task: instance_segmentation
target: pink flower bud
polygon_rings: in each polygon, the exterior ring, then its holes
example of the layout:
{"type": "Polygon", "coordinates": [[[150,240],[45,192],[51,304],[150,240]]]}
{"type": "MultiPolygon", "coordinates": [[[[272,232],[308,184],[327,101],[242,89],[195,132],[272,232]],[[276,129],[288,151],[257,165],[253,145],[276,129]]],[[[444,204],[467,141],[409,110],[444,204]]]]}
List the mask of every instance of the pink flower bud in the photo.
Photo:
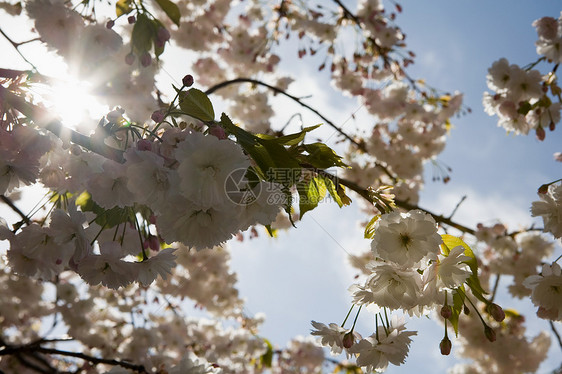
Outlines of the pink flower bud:
{"type": "Polygon", "coordinates": [[[138,141],[136,145],[137,146],[137,150],[142,151],[151,151],[152,147],[152,143],[148,140],[146,139],[142,139],[138,141]]]}
{"type": "Polygon", "coordinates": [[[551,121],[549,124],[549,129],[550,131],[554,131],[556,126],[557,125],[553,122],[555,121],[551,121]]]}
{"type": "Polygon", "coordinates": [[[169,40],[171,36],[169,31],[166,28],[162,27],[158,29],[157,34],[157,39],[160,41],[165,42],[169,40]]]}
{"type": "Polygon", "coordinates": [[[158,123],[162,122],[164,118],[164,114],[161,110],[157,110],[152,113],[151,118],[154,122],[158,123]]]}
{"type": "Polygon", "coordinates": [[[444,337],[442,341],[440,343],[440,350],[442,355],[449,355],[451,351],[452,345],[452,344],[449,338],[448,337],[444,337]]]}
{"type": "Polygon", "coordinates": [[[538,126],[536,130],[536,136],[539,141],[543,141],[545,138],[545,131],[543,127],[542,126],[538,126]]]}
{"type": "Polygon", "coordinates": [[[155,251],[159,251],[160,249],[160,243],[157,236],[151,235],[145,240],[145,245],[147,245],[151,250],[155,251]]]}
{"type": "Polygon", "coordinates": [[[352,347],[354,344],[354,336],[352,331],[350,331],[346,333],[343,338],[343,344],[344,348],[348,349],[352,347]]]}
{"type": "Polygon", "coordinates": [[[132,15],[127,18],[129,19],[127,19],[129,24],[132,24],[136,22],[136,17],[133,15],[132,15]]]}
{"type": "Polygon", "coordinates": [[[491,342],[497,341],[496,340],[496,334],[494,330],[492,328],[487,325],[485,325],[484,332],[487,339],[491,342]]]}
{"type": "Polygon", "coordinates": [[[152,58],[149,52],[145,52],[140,58],[142,67],[146,67],[149,66],[152,62],[152,58]]]}
{"type": "Polygon", "coordinates": [[[498,305],[494,303],[487,305],[487,312],[493,317],[495,321],[500,322],[502,322],[505,318],[505,313],[502,308],[498,305]]]}
{"type": "Polygon", "coordinates": [[[182,82],[185,87],[189,87],[193,85],[194,81],[194,80],[193,76],[188,74],[189,75],[184,76],[182,80],[182,82]]]}
{"type": "Polygon", "coordinates": [[[452,313],[452,308],[448,305],[444,305],[441,309],[440,313],[443,318],[445,319],[449,319],[451,317],[452,313]]]}
{"type": "Polygon", "coordinates": [[[135,55],[132,53],[130,53],[125,56],[125,63],[128,65],[132,65],[134,63],[135,59],[135,55]]]}
{"type": "Polygon", "coordinates": [[[210,134],[216,137],[221,140],[226,139],[227,137],[226,133],[223,128],[217,125],[214,125],[209,127],[209,134],[210,134]]]}

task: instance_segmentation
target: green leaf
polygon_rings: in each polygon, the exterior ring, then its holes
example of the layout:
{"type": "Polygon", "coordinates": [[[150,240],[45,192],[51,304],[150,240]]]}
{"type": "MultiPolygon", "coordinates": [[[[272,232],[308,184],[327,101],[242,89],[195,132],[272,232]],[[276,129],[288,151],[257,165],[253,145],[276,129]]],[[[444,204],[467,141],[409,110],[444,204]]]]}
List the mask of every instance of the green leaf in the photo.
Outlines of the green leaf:
{"type": "Polygon", "coordinates": [[[152,45],[152,40],[155,35],[154,27],[152,22],[146,15],[141,13],[137,15],[137,20],[134,25],[131,38],[132,38],[132,44],[137,53],[140,54],[147,52],[151,49],[152,45]]]}
{"type": "Polygon", "coordinates": [[[116,4],[116,13],[117,17],[130,13],[133,9],[131,6],[132,0],[118,0],[116,4]]]}
{"type": "Polygon", "coordinates": [[[86,191],[77,197],[75,204],[80,207],[83,212],[91,211],[96,215],[95,222],[102,227],[109,228],[130,221],[134,215],[134,211],[129,207],[119,208],[121,207],[114,207],[110,209],[105,209],[100,206],[92,199],[91,194],[86,191]]]}
{"type": "Polygon", "coordinates": [[[195,88],[193,88],[184,93],[180,94],[180,100],[179,104],[182,111],[186,114],[190,116],[205,122],[213,121],[215,116],[214,110],[211,102],[205,93],[195,88]]]}
{"type": "Polygon", "coordinates": [[[346,167],[348,166],[342,161],[342,157],[338,155],[329,147],[325,144],[321,143],[304,144],[303,146],[304,150],[309,154],[307,155],[301,155],[302,161],[320,169],[326,169],[333,166],[346,167]]]}
{"type": "Polygon", "coordinates": [[[259,176],[265,180],[277,182],[287,187],[289,187],[296,183],[300,176],[301,167],[296,159],[283,145],[279,144],[273,139],[263,139],[233,124],[229,117],[223,112],[220,123],[225,130],[236,137],[239,144],[250,156],[256,163],[257,167],[256,170],[259,176]]]}
{"type": "Polygon", "coordinates": [[[272,361],[274,352],[272,344],[266,339],[263,339],[263,340],[267,347],[267,351],[261,356],[261,360],[260,360],[262,365],[268,368],[272,368],[272,361]]]}
{"type": "MultiPolygon", "coordinates": [[[[318,125],[312,126],[304,128],[303,130],[297,133],[285,135],[277,138],[273,137],[268,138],[271,139],[280,144],[290,146],[296,145],[300,143],[304,140],[306,133],[311,131],[321,126],[320,124],[318,125]]],[[[258,134],[257,136],[261,137],[263,136],[258,134]]]]}
{"type": "Polygon", "coordinates": [[[530,111],[532,110],[532,105],[527,101],[520,103],[518,110],[516,111],[520,114],[525,115],[530,111]]]}
{"type": "Polygon", "coordinates": [[[458,338],[458,325],[459,317],[463,310],[464,306],[465,293],[464,286],[461,286],[453,291],[453,300],[452,313],[450,317],[449,316],[449,321],[453,327],[456,335],[458,338]]]}
{"type": "Polygon", "coordinates": [[[277,236],[277,229],[274,229],[270,226],[272,225],[265,225],[266,230],[270,237],[272,237],[276,238],[277,236]]]}
{"type": "Polygon", "coordinates": [[[375,235],[374,230],[375,223],[377,222],[380,217],[380,215],[377,215],[373,217],[365,227],[364,236],[365,239],[372,239],[374,236],[375,235]]]}
{"type": "Polygon", "coordinates": [[[324,180],[327,190],[332,197],[336,202],[340,208],[344,206],[344,204],[338,192],[334,183],[331,179],[327,178],[324,178],[324,180]]]}
{"type": "Polygon", "coordinates": [[[305,181],[297,183],[297,190],[299,194],[299,205],[300,217],[301,221],[305,213],[317,207],[319,203],[326,195],[327,189],[323,179],[322,178],[314,177],[309,181],[305,181]]]}
{"type": "Polygon", "coordinates": [[[478,276],[478,266],[476,258],[470,247],[461,239],[451,235],[445,234],[441,236],[443,240],[442,248],[445,255],[449,254],[450,250],[458,246],[462,246],[464,250],[463,254],[471,258],[464,262],[468,265],[472,273],[466,282],[474,295],[476,297],[481,301],[487,304],[491,303],[482,295],[488,294],[481,286],[478,276]]]}
{"type": "Polygon", "coordinates": [[[157,3],[160,7],[173,22],[178,26],[180,25],[180,21],[181,15],[178,7],[176,4],[169,0],[156,0],[157,3]]]}

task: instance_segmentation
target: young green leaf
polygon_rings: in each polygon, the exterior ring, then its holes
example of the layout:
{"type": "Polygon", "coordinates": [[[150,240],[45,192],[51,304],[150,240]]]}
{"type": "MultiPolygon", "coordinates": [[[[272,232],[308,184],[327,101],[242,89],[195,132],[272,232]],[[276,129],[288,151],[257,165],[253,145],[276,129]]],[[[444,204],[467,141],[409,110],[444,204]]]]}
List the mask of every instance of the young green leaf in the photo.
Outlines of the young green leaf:
{"type": "Polygon", "coordinates": [[[137,15],[137,19],[134,25],[131,38],[132,38],[132,44],[137,53],[141,54],[150,50],[152,46],[152,40],[155,33],[152,21],[146,15],[141,13],[137,15]]]}
{"type": "Polygon", "coordinates": [[[332,149],[323,143],[312,143],[303,145],[304,150],[309,154],[307,155],[302,155],[301,158],[304,162],[309,164],[317,168],[322,169],[326,169],[333,166],[344,167],[348,166],[342,161],[342,157],[336,154],[333,149],[332,149]]]}
{"type": "Polygon", "coordinates": [[[319,203],[326,195],[327,189],[323,179],[324,178],[314,177],[308,181],[299,182],[297,185],[297,190],[299,194],[299,205],[300,217],[301,221],[305,213],[317,207],[319,203]]]}
{"type": "Polygon", "coordinates": [[[205,93],[195,88],[192,88],[183,94],[183,91],[180,95],[180,100],[179,104],[182,111],[186,114],[190,116],[205,122],[213,121],[215,116],[214,110],[211,102],[205,93]]]}
{"type": "Polygon", "coordinates": [[[453,291],[453,300],[452,313],[448,320],[452,325],[454,329],[456,335],[458,338],[458,325],[459,317],[463,310],[464,306],[465,293],[464,286],[461,286],[453,291]]]}
{"type": "Polygon", "coordinates": [[[133,9],[131,6],[132,0],[118,0],[116,3],[116,13],[117,17],[130,13],[133,9]]]}
{"type": "Polygon", "coordinates": [[[478,266],[476,258],[473,252],[469,246],[461,239],[457,237],[450,235],[445,234],[441,235],[443,242],[442,246],[444,254],[448,255],[451,249],[461,245],[465,249],[463,253],[471,259],[465,262],[470,268],[472,273],[466,282],[469,287],[474,295],[476,297],[481,301],[489,305],[489,301],[482,295],[488,294],[482,287],[479,280],[478,275],[478,266]]]}
{"type": "Polygon", "coordinates": [[[177,5],[171,1],[169,0],[156,0],[157,3],[160,7],[173,22],[178,26],[180,26],[180,20],[181,16],[180,11],[177,5]]]}

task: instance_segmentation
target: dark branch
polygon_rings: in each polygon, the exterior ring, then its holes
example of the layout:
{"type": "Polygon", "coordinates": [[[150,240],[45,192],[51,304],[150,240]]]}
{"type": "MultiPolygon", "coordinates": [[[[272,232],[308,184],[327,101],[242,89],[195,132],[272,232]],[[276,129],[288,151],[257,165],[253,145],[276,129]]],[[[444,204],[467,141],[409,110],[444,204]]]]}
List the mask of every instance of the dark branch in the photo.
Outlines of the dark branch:
{"type": "Polygon", "coordinates": [[[76,144],[107,158],[121,163],[124,162],[123,152],[117,149],[105,145],[101,140],[93,139],[76,131],[67,128],[63,126],[59,119],[55,117],[46,110],[35,105],[29,103],[22,98],[14,94],[4,87],[0,85],[0,102],[4,102],[21,113],[39,126],[51,132],[62,140],[67,139],[76,144]]]}
{"type": "Polygon", "coordinates": [[[0,33],[13,47],[26,63],[27,63],[36,71],[38,70],[37,67],[24,56],[19,49],[19,46],[26,43],[26,42],[19,43],[15,42],[0,28],[0,33]]]}
{"type": "MultiPolygon", "coordinates": [[[[342,136],[356,146],[360,150],[363,152],[368,153],[364,143],[356,140],[350,136],[334,123],[323,115],[317,110],[304,102],[299,98],[288,93],[281,89],[258,80],[249,78],[236,78],[236,79],[225,81],[215,85],[204,92],[209,95],[220,89],[228,86],[232,84],[247,83],[264,86],[273,91],[289,98],[312,112],[325,121],[325,123],[337,131],[342,136]]],[[[396,182],[396,177],[383,165],[377,162],[375,165],[383,170],[386,175],[396,182]]]]}
{"type": "Polygon", "coordinates": [[[29,219],[12,201],[12,200],[4,195],[0,195],[0,199],[21,217],[23,222],[28,225],[30,224],[30,220],[29,219]]]}
{"type": "MultiPolygon", "coordinates": [[[[58,355],[66,357],[74,357],[91,363],[95,365],[104,364],[115,366],[120,366],[124,368],[132,370],[139,373],[148,374],[150,372],[142,365],[137,365],[124,361],[112,359],[105,359],[87,355],[83,353],[66,351],[53,348],[48,348],[37,345],[25,345],[21,346],[8,346],[0,351],[0,356],[11,355],[15,355],[19,360],[23,354],[32,355],[37,353],[41,353],[51,355],[58,355]]],[[[38,371],[43,372],[51,373],[54,371],[46,370],[41,371],[34,367],[32,368],[38,371]]],[[[29,362],[25,362],[25,365],[30,367],[29,362]]]]}
{"type": "MultiPolygon", "coordinates": [[[[432,216],[436,222],[450,226],[462,232],[474,235],[476,230],[453,221],[450,217],[446,217],[442,215],[439,215],[409,202],[398,200],[394,200],[396,205],[397,206],[404,209],[411,210],[418,209],[432,216]]],[[[374,199],[369,190],[364,188],[353,182],[333,175],[325,171],[317,169],[311,169],[324,177],[325,177],[331,180],[336,184],[338,183],[344,185],[358,194],[364,199],[370,203],[375,204],[381,213],[385,211],[384,207],[380,207],[380,203],[374,199]]]]}
{"type": "Polygon", "coordinates": [[[549,322],[551,329],[556,337],[560,347],[562,350],[562,339],[560,335],[554,325],[553,321],[548,320],[550,321],[549,322]]]}

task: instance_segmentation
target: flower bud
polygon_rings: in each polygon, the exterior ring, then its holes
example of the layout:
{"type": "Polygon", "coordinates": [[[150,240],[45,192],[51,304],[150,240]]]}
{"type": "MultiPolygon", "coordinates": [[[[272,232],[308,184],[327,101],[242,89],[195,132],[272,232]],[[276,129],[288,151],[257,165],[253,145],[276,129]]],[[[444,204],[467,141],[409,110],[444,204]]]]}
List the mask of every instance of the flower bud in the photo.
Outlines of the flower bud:
{"type": "Polygon", "coordinates": [[[451,317],[452,313],[452,308],[448,305],[444,305],[441,309],[440,313],[443,318],[445,319],[449,319],[451,317]]]}
{"type": "Polygon", "coordinates": [[[465,315],[469,315],[470,313],[470,311],[468,307],[466,306],[468,305],[464,305],[463,310],[463,311],[465,315]]]}
{"type": "Polygon", "coordinates": [[[132,53],[130,53],[125,56],[125,63],[128,65],[132,65],[134,63],[135,59],[135,55],[132,53]]]}
{"type": "Polygon", "coordinates": [[[354,338],[353,331],[350,331],[346,333],[343,338],[343,344],[344,348],[348,349],[352,347],[354,343],[354,338]]]}
{"type": "Polygon", "coordinates": [[[164,118],[164,114],[161,110],[157,110],[152,113],[151,118],[154,122],[158,123],[162,122],[164,118]]]}
{"type": "Polygon", "coordinates": [[[136,22],[136,17],[133,15],[132,15],[127,18],[129,19],[127,19],[129,24],[132,24],[136,22]]]}
{"type": "Polygon", "coordinates": [[[494,303],[487,305],[487,312],[493,317],[495,321],[500,322],[502,322],[505,318],[505,313],[502,308],[498,305],[494,303]]]}
{"type": "Polygon", "coordinates": [[[536,130],[536,136],[539,141],[543,141],[545,138],[545,131],[543,127],[542,126],[538,126],[536,130]]]}
{"type": "Polygon", "coordinates": [[[182,80],[182,82],[185,87],[189,87],[193,85],[194,81],[194,79],[192,75],[188,74],[189,75],[184,76],[182,80]]]}
{"type": "Polygon", "coordinates": [[[151,151],[152,147],[152,143],[147,139],[142,139],[138,141],[136,145],[137,146],[137,150],[142,151],[151,151]]]}
{"type": "Polygon", "coordinates": [[[452,344],[449,338],[448,337],[444,337],[439,346],[440,346],[440,350],[442,355],[449,355],[451,351],[452,345],[452,344]]]}
{"type": "Polygon", "coordinates": [[[141,59],[141,64],[144,68],[145,67],[149,66],[152,62],[152,58],[149,52],[146,52],[141,56],[140,61],[141,59]]]}
{"type": "Polygon", "coordinates": [[[546,194],[548,191],[549,186],[548,184],[544,184],[539,187],[538,192],[540,194],[546,194]]]}
{"type": "Polygon", "coordinates": [[[485,325],[484,332],[487,339],[491,342],[497,341],[496,340],[496,334],[494,330],[492,328],[487,325],[485,325]]]}
{"type": "Polygon", "coordinates": [[[220,140],[226,139],[227,137],[225,130],[221,127],[217,125],[214,125],[209,127],[209,134],[210,134],[216,137],[220,140]]]}
{"type": "Polygon", "coordinates": [[[554,131],[556,126],[557,125],[553,122],[555,121],[551,121],[549,124],[549,129],[550,131],[554,131]]]}
{"type": "Polygon", "coordinates": [[[164,27],[160,27],[157,32],[157,39],[163,42],[165,42],[169,40],[171,36],[169,31],[165,28],[164,27]]]}

